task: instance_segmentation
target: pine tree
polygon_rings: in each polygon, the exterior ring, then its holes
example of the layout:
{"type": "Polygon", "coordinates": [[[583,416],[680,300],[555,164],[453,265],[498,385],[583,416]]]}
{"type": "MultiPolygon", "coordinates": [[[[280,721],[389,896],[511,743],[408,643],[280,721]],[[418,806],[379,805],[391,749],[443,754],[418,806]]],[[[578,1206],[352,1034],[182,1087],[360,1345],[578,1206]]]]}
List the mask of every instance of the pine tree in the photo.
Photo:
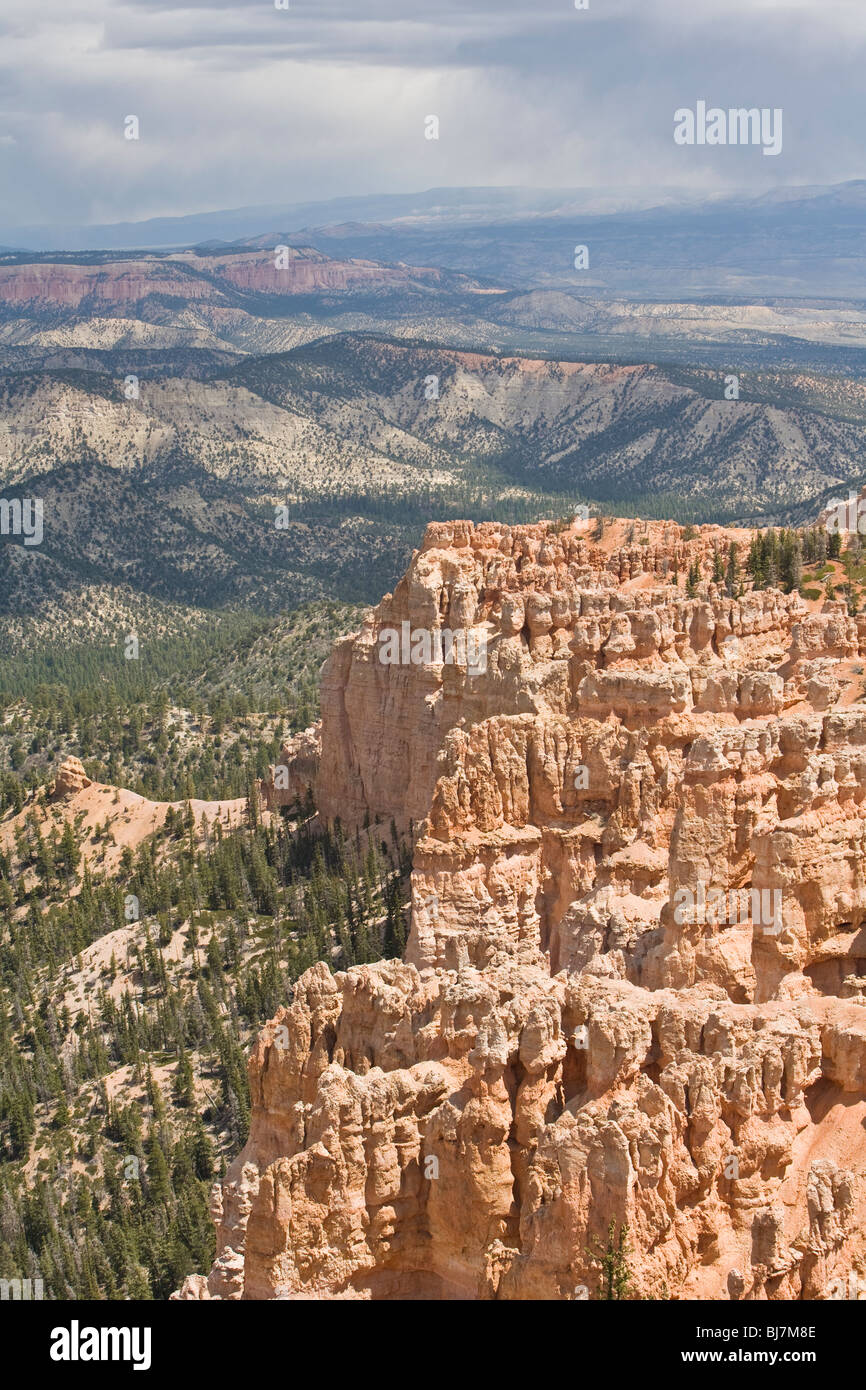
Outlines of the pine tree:
{"type": "Polygon", "coordinates": [[[606,1246],[596,1242],[590,1246],[588,1252],[592,1261],[600,1267],[601,1279],[600,1299],[609,1300],[625,1300],[630,1296],[632,1277],[628,1262],[631,1251],[628,1239],[628,1226],[623,1222],[618,1238],[616,1232],[616,1220],[612,1219],[608,1228],[606,1246]]]}
{"type": "Polygon", "coordinates": [[[194,1073],[188,1054],[185,1049],[181,1046],[175,1077],[173,1083],[173,1093],[179,1105],[188,1106],[193,1105],[195,1098],[194,1073]]]}
{"type": "Polygon", "coordinates": [[[738,545],[732,540],[729,544],[727,565],[724,578],[726,593],[729,598],[733,598],[737,592],[738,578],[738,545]]]}
{"type": "Polygon", "coordinates": [[[64,820],[64,826],[59,845],[59,861],[62,869],[67,878],[73,875],[80,859],[80,852],[77,846],[73,829],[68,820],[64,820]]]}

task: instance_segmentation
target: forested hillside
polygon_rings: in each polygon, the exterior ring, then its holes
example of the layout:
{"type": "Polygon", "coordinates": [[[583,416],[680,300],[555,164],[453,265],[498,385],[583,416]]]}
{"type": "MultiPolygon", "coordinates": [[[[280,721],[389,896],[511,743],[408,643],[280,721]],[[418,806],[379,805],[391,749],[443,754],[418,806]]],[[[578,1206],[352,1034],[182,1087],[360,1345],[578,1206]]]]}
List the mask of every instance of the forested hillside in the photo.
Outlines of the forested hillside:
{"type": "Polygon", "coordinates": [[[0,1278],[42,1278],[48,1297],[166,1298],[188,1272],[206,1267],[213,1255],[213,1231],[206,1207],[209,1186],[244,1142],[249,1110],[244,1050],[254,1030],[289,1000],[296,976],[318,959],[339,967],[398,954],[402,948],[409,858],[392,828],[377,825],[347,840],[338,824],[322,835],[310,832],[311,806],[298,806],[290,821],[261,812],[253,793],[242,824],[224,828],[220,802],[198,823],[188,802],[170,809],[161,829],[134,847],[125,845],[115,872],[103,868],[100,841],[115,838],[110,810],[103,829],[88,838],[63,800],[52,809],[63,833],[49,833],[44,789],[4,816],[4,826],[15,825],[0,856],[0,1278]]]}

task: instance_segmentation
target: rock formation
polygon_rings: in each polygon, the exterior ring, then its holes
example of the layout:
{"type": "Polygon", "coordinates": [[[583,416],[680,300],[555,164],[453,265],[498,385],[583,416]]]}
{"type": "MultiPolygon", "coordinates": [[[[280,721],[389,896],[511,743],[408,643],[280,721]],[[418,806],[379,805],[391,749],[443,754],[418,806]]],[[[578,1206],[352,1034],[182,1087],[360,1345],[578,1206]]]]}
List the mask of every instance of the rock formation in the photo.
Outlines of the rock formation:
{"type": "Polygon", "coordinates": [[[268,809],[273,810],[283,806],[292,807],[298,803],[302,805],[315,784],[318,771],[321,747],[321,728],[317,725],[300,733],[289,739],[282,749],[280,763],[270,767],[268,777],[262,783],[262,792],[268,809]]]}
{"type": "Polygon", "coordinates": [[[515,526],[432,524],[402,583],[332,655],[324,673],[319,767],[316,730],[283,754],[314,774],[319,815],[351,824],[392,819],[414,834],[411,931],[405,958],[332,974],[323,963],[308,971],[259,1039],[250,1059],[253,1110],[250,1140],[213,1198],[219,1250],[210,1276],[187,1281],[181,1297],[582,1298],[598,1290],[597,1244],[626,1223],[635,1297],[821,1299],[852,1277],[866,1292],[866,705],[863,701],[864,622],[838,603],[712,583],[714,554],[737,542],[743,560],[749,533],[652,523],[515,526]],[[416,634],[448,631],[468,639],[444,660],[441,641],[409,647],[416,634]],[[383,660],[391,632],[398,633],[419,660],[383,660]],[[701,574],[690,598],[674,580],[696,564],[701,574]]]}
{"type": "Polygon", "coordinates": [[[77,757],[69,756],[64,760],[60,766],[52,788],[50,794],[52,800],[69,797],[91,786],[91,779],[87,777],[82,763],[77,757]]]}
{"type": "Polygon", "coordinates": [[[230,290],[290,296],[326,291],[403,289],[414,284],[436,287],[444,281],[457,282],[461,287],[474,288],[476,283],[470,277],[432,267],[391,266],[364,259],[336,260],[310,247],[287,247],[278,265],[274,245],[203,257],[187,251],[108,260],[96,265],[43,261],[0,266],[0,300],[4,305],[87,313],[123,310],[168,296],[194,302],[230,304],[230,290]]]}

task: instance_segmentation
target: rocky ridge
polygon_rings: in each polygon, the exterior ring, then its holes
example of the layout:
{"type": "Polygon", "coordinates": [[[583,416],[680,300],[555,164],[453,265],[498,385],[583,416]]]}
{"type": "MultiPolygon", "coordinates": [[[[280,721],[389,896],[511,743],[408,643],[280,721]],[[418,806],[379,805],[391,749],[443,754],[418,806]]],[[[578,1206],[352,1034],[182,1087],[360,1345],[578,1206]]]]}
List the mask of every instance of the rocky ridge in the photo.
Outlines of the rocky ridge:
{"type": "Polygon", "coordinates": [[[280,256],[276,247],[216,255],[203,255],[185,251],[86,262],[41,260],[0,265],[0,305],[86,314],[124,310],[151,300],[182,297],[184,301],[229,304],[232,290],[272,295],[295,295],[355,289],[379,290],[416,284],[434,287],[451,281],[474,291],[476,283],[468,277],[431,267],[392,266],[365,259],[338,260],[310,247],[285,246],[280,256]]]}
{"type": "Polygon", "coordinates": [[[635,1297],[820,1299],[865,1283],[866,1125],[866,707],[861,703],[865,625],[841,604],[712,583],[714,554],[735,541],[743,559],[749,533],[649,523],[516,526],[431,525],[402,582],[334,652],[323,674],[322,725],[289,745],[265,792],[272,806],[298,799],[311,781],[320,816],[353,825],[392,819],[415,835],[411,930],[405,958],[332,974],[322,963],[308,972],[257,1042],[250,1060],[253,1112],[249,1142],[213,1198],[219,1250],[210,1276],[189,1279],[178,1297],[571,1298],[595,1295],[599,1269],[590,1252],[612,1223],[628,1226],[635,1297]],[[485,663],[382,661],[386,635],[448,629],[476,635],[485,663]],[[697,562],[701,578],[692,598],[671,582],[697,562]]]}

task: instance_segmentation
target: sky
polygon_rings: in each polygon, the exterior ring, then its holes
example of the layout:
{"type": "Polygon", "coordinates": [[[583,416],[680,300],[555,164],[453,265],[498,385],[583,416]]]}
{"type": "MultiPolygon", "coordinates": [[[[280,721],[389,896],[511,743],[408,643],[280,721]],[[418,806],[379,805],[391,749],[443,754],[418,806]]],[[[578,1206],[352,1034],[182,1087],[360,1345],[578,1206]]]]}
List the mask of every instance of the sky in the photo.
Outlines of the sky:
{"type": "Polygon", "coordinates": [[[866,0],[590,0],[586,11],[569,0],[292,0],[281,10],[273,0],[64,0],[56,5],[0,0],[0,226],[98,224],[247,206],[450,186],[609,187],[635,189],[680,185],[693,190],[771,189],[782,184],[832,183],[864,176],[866,0]],[[673,141],[674,112],[700,100],[713,105],[783,108],[785,141],[779,157],[763,158],[761,148],[681,146],[673,141]],[[139,139],[124,138],[126,117],[138,117],[139,139]],[[424,138],[429,115],[439,119],[439,139],[424,138]]]}

